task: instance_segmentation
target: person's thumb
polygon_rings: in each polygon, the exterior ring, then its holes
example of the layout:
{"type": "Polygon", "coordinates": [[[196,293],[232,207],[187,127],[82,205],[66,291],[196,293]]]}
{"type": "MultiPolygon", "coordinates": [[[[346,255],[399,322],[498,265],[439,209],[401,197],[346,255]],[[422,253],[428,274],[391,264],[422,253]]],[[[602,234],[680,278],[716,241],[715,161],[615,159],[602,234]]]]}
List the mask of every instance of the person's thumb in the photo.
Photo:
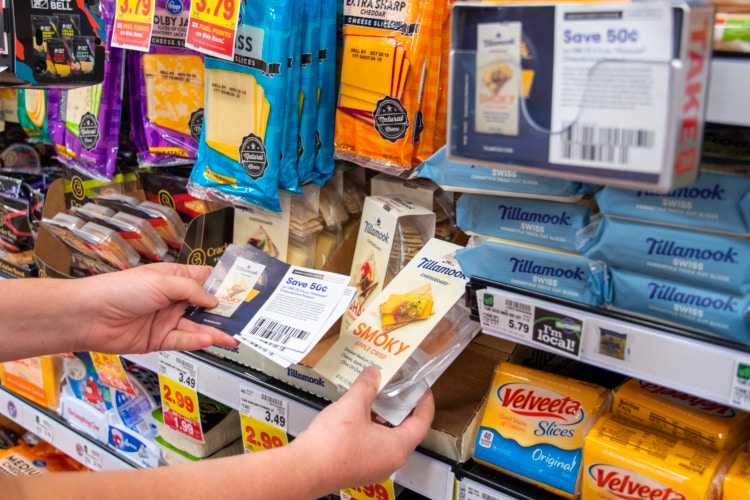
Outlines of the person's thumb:
{"type": "Polygon", "coordinates": [[[347,392],[352,396],[358,398],[366,405],[368,412],[379,390],[379,386],[381,377],[380,371],[374,366],[370,365],[365,368],[357,377],[347,392]]]}

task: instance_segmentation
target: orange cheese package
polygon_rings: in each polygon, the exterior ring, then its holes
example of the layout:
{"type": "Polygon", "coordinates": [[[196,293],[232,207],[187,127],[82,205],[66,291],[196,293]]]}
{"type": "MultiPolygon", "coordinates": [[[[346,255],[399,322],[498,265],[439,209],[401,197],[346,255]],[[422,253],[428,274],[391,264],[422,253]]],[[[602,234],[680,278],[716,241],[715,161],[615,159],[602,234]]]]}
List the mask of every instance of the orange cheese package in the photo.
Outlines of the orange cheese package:
{"type": "Polygon", "coordinates": [[[611,390],[601,386],[510,363],[504,362],[497,368],[476,440],[473,457],[476,461],[524,480],[566,498],[576,498],[580,491],[585,437],[594,424],[609,408],[611,401],[611,390]]]}
{"type": "Polygon", "coordinates": [[[583,473],[581,499],[620,500],[626,498],[643,498],[665,500],[721,500],[722,480],[728,461],[728,453],[711,449],[640,426],[631,425],[619,415],[611,414],[600,419],[586,437],[583,458],[583,473]]]}
{"type": "Polygon", "coordinates": [[[730,467],[725,476],[723,486],[723,498],[729,500],[731,499],[750,498],[750,453],[746,451],[742,451],[737,454],[732,462],[730,467]]]}
{"type": "Polygon", "coordinates": [[[40,356],[31,358],[4,362],[0,364],[0,381],[6,389],[48,409],[57,410],[59,402],[60,388],[62,377],[62,363],[61,358],[54,356],[40,356]]]}
{"type": "Polygon", "coordinates": [[[5,427],[0,427],[0,467],[0,473],[15,476],[36,476],[49,473],[72,471],[84,471],[88,469],[50,444],[41,440],[32,433],[26,432],[20,437],[15,431],[5,427]]]}
{"type": "Polygon", "coordinates": [[[445,2],[433,2],[425,0],[405,0],[390,2],[380,2],[374,10],[371,2],[351,1],[344,4],[342,57],[339,96],[336,114],[334,145],[336,157],[393,174],[399,174],[412,168],[415,134],[420,123],[419,113],[427,71],[426,64],[434,34],[432,28],[433,23],[442,23],[442,12],[445,2]]]}
{"type": "Polygon", "coordinates": [[[744,442],[750,431],[750,414],[724,405],[699,398],[655,384],[636,379],[630,379],[616,390],[613,402],[613,411],[621,416],[638,424],[648,426],[655,430],[696,442],[704,446],[719,450],[734,450],[744,442]]]}

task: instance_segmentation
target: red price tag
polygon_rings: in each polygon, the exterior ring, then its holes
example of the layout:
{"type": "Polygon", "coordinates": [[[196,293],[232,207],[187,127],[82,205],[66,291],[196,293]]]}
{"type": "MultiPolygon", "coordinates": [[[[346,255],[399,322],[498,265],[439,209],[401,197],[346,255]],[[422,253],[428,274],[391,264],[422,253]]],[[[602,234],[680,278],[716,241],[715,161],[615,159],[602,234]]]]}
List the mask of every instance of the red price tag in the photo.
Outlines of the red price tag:
{"type": "Polygon", "coordinates": [[[161,374],[159,376],[160,388],[163,410],[163,416],[165,425],[199,441],[204,441],[200,419],[199,406],[197,400],[197,393],[192,389],[175,381],[168,377],[161,374]]]}
{"type": "Polygon", "coordinates": [[[241,420],[244,446],[246,451],[257,452],[283,446],[288,443],[287,435],[284,429],[278,427],[256,419],[247,415],[241,414],[241,420]]]}
{"type": "Polygon", "coordinates": [[[186,38],[185,45],[200,52],[222,58],[231,60],[234,55],[235,40],[239,16],[240,0],[196,0],[191,3],[190,16],[186,38]]]}
{"type": "Polygon", "coordinates": [[[154,8],[155,0],[117,0],[117,5],[115,14],[114,27],[112,35],[112,45],[117,47],[142,51],[148,51],[150,47],[152,28],[153,30],[154,8]]]}
{"type": "Polygon", "coordinates": [[[123,367],[119,356],[115,355],[98,353],[99,352],[90,352],[93,364],[97,374],[101,381],[106,385],[121,392],[135,395],[135,391],[123,367]]]}
{"type": "Polygon", "coordinates": [[[393,500],[395,497],[393,482],[392,478],[390,478],[382,483],[345,489],[341,491],[341,495],[342,500],[393,500]]]}

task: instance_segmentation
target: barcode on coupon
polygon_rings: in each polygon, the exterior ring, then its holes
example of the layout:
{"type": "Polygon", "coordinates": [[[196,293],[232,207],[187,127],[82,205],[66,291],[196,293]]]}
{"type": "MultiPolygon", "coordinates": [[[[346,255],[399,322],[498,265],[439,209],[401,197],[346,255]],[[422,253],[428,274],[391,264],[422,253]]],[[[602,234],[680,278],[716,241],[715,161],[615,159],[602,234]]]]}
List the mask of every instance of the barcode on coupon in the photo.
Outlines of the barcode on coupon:
{"type": "Polygon", "coordinates": [[[654,145],[654,131],[643,129],[631,129],[604,127],[586,124],[573,124],[564,130],[561,137],[562,145],[561,153],[563,158],[572,160],[624,164],[628,163],[628,153],[631,148],[651,149],[654,145]]]}
{"type": "Polygon", "coordinates": [[[302,329],[292,327],[264,317],[258,320],[248,334],[260,338],[276,343],[282,344],[286,344],[292,339],[307,340],[311,334],[310,332],[302,329]]]}
{"type": "Polygon", "coordinates": [[[283,400],[280,399],[266,394],[261,394],[261,398],[262,400],[270,403],[275,406],[283,406],[283,400]]]}
{"type": "Polygon", "coordinates": [[[532,313],[532,306],[528,304],[510,299],[506,299],[505,302],[506,309],[510,309],[522,312],[528,313],[532,313]]]}
{"type": "Polygon", "coordinates": [[[187,370],[192,372],[195,371],[194,364],[191,362],[187,360],[180,357],[175,357],[176,363],[181,366],[187,370]]]}

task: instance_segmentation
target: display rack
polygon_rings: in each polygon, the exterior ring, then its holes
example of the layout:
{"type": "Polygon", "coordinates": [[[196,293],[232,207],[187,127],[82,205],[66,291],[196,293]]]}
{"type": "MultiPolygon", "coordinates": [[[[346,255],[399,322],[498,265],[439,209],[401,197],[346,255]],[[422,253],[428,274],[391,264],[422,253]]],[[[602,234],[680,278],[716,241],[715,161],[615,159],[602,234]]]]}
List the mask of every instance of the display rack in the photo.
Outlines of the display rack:
{"type": "Polygon", "coordinates": [[[54,412],[43,409],[0,387],[0,413],[24,428],[48,442],[75,460],[95,471],[120,470],[135,468],[133,464],[115,455],[107,446],[92,439],[74,430],[54,412]]]}
{"type": "Polygon", "coordinates": [[[739,126],[750,126],[750,99],[747,98],[748,90],[746,86],[750,79],[750,57],[717,52],[711,63],[707,98],[706,121],[714,123],[739,126]]]}

